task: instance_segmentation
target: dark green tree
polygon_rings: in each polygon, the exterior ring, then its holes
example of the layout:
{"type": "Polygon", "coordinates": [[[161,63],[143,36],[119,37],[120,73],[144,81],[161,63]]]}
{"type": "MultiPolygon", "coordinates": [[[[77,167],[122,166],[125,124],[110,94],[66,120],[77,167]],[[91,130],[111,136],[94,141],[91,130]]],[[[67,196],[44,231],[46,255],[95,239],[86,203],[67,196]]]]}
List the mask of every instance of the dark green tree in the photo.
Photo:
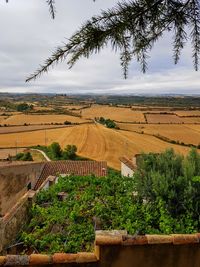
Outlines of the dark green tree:
{"type": "MultiPolygon", "coordinates": [[[[35,79],[43,73],[48,71],[50,67],[64,60],[68,59],[68,64],[70,68],[82,57],[87,58],[94,53],[98,53],[110,43],[113,50],[120,52],[120,59],[123,72],[125,77],[127,77],[128,65],[134,57],[141,65],[141,69],[144,73],[147,68],[147,62],[148,54],[158,40],[162,37],[164,32],[173,32],[172,42],[174,63],[178,63],[182,50],[188,41],[192,43],[192,56],[195,70],[198,70],[200,51],[200,5],[198,0],[132,0],[130,1],[122,1],[112,8],[101,12],[100,16],[94,16],[89,20],[73,35],[69,38],[67,43],[57,48],[53,54],[44,62],[35,73],[29,76],[27,80],[35,79]]],[[[54,0],[48,0],[51,14],[54,19],[54,0]]]]}
{"type": "Polygon", "coordinates": [[[33,108],[33,106],[26,103],[21,103],[17,105],[17,111],[23,112],[24,111],[32,110],[33,108]]]}
{"type": "Polygon", "coordinates": [[[76,158],[77,147],[74,145],[67,145],[64,150],[63,153],[63,158],[67,160],[67,159],[71,159],[72,160],[76,158]]]}
{"type": "Polygon", "coordinates": [[[59,143],[55,142],[54,142],[49,146],[49,150],[51,154],[54,159],[59,159],[62,155],[62,150],[59,143]]]}

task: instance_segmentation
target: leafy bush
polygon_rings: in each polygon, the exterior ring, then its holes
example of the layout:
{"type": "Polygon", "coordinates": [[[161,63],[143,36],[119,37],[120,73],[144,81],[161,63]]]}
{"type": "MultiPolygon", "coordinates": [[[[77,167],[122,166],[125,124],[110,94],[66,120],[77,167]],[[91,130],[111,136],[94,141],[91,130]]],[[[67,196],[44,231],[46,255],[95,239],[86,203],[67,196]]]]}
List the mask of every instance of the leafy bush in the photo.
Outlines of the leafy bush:
{"type": "Polygon", "coordinates": [[[32,156],[30,152],[26,152],[24,153],[20,153],[16,154],[15,159],[21,161],[33,161],[33,160],[32,156]]]}
{"type": "Polygon", "coordinates": [[[116,123],[112,120],[110,119],[106,119],[102,117],[100,117],[98,121],[97,119],[98,122],[104,125],[108,128],[117,128],[117,127],[116,123]]]}
{"type": "Polygon", "coordinates": [[[60,145],[58,144],[60,143],[54,142],[48,147],[48,150],[51,155],[53,159],[57,159],[61,158],[62,154],[62,150],[60,145]]]}
{"type": "Polygon", "coordinates": [[[72,160],[76,158],[77,147],[74,145],[67,145],[62,154],[63,155],[63,159],[67,159],[65,160],[69,159],[72,160]]]}

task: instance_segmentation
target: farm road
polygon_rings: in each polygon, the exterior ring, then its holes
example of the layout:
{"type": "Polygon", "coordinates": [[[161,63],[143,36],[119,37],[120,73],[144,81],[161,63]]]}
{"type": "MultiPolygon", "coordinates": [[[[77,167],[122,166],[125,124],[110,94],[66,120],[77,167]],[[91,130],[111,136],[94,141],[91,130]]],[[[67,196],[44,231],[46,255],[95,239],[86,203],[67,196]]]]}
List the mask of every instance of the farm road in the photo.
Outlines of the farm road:
{"type": "Polygon", "coordinates": [[[30,149],[36,151],[37,151],[42,154],[47,161],[51,161],[51,160],[46,154],[44,151],[37,149],[30,149]]]}

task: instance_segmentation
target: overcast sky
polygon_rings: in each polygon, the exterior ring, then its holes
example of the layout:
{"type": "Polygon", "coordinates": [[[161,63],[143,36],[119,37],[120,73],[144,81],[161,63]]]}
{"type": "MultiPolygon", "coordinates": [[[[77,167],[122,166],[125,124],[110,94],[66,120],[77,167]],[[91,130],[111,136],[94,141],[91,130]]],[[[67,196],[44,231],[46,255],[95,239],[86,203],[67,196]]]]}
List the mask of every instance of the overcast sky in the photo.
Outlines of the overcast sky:
{"type": "Polygon", "coordinates": [[[25,79],[29,74],[34,72],[37,68],[51,53],[54,49],[73,34],[83,22],[95,14],[99,14],[101,9],[106,9],[113,6],[118,1],[112,0],[99,0],[94,3],[92,0],[56,0],[56,20],[51,20],[47,4],[45,0],[10,0],[8,5],[5,0],[0,0],[0,92],[33,92],[42,93],[46,92],[67,93],[96,93],[139,94],[150,93],[159,94],[173,93],[182,94],[200,94],[200,72],[195,72],[192,65],[191,55],[192,51],[189,45],[185,48],[180,62],[177,66],[173,66],[171,40],[171,36],[165,36],[154,48],[147,63],[149,68],[146,74],[141,73],[138,65],[133,61],[130,67],[128,79],[124,81],[119,60],[119,54],[113,53],[109,47],[97,55],[93,55],[90,59],[81,59],[70,71],[65,63],[55,66],[51,71],[35,81],[29,83],[25,83],[25,79]]]}

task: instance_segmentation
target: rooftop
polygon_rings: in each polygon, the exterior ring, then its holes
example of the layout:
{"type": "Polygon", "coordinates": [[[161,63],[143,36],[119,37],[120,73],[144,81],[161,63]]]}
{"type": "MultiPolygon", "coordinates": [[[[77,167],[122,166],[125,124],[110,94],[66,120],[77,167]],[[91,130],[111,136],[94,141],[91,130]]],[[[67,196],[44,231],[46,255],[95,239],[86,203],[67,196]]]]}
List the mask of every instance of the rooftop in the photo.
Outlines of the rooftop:
{"type": "Polygon", "coordinates": [[[132,160],[128,159],[128,158],[124,156],[122,157],[121,157],[118,159],[132,170],[136,170],[137,166],[133,164],[132,160]]]}
{"type": "Polygon", "coordinates": [[[61,174],[70,174],[83,176],[88,175],[94,174],[95,176],[99,176],[99,177],[108,175],[107,174],[107,163],[104,161],[73,161],[68,160],[64,161],[53,161],[44,163],[44,166],[39,178],[38,177],[38,181],[35,186],[35,190],[37,190],[42,183],[50,176],[55,176],[61,174]]]}

